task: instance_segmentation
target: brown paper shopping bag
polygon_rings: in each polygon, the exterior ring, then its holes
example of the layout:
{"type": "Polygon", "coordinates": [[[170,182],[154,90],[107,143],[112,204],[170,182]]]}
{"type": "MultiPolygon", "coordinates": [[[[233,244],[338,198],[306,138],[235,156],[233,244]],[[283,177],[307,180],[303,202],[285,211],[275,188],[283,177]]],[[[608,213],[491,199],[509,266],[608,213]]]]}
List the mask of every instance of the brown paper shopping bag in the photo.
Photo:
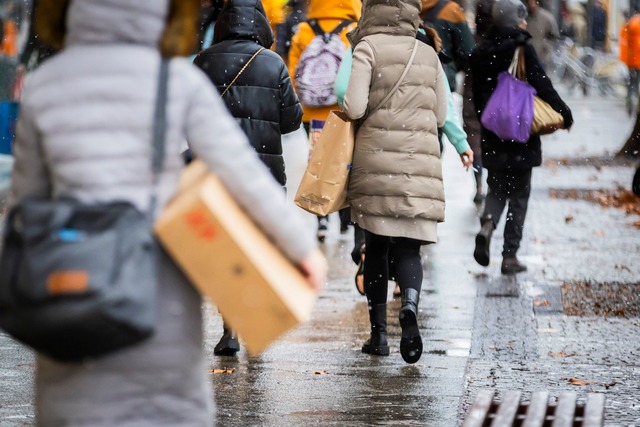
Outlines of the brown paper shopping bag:
{"type": "Polygon", "coordinates": [[[332,111],[329,116],[314,149],[295,197],[295,203],[304,210],[320,216],[324,216],[348,206],[347,195],[349,173],[353,156],[354,144],[354,123],[348,119],[344,112],[332,111]]]}
{"type": "Polygon", "coordinates": [[[217,178],[208,172],[206,165],[200,161],[194,161],[183,174],[178,194],[164,210],[155,224],[155,233],[165,249],[202,295],[210,298],[220,311],[225,320],[244,342],[249,352],[254,355],[261,352],[278,337],[300,323],[309,320],[317,295],[307,284],[303,276],[273,244],[245,213],[217,178]]]}

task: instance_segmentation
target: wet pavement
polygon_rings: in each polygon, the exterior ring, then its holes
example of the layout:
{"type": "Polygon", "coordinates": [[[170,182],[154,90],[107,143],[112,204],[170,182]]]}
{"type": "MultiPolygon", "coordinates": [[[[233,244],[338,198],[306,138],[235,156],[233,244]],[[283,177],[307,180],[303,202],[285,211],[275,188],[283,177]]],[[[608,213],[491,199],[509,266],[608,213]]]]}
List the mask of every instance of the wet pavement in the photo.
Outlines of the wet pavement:
{"type": "MultiPolygon", "coordinates": [[[[529,267],[529,271],[516,277],[501,276],[499,269],[503,222],[496,231],[490,268],[481,268],[472,258],[474,236],[478,227],[478,211],[472,203],[473,177],[464,171],[450,145],[445,152],[446,221],[439,229],[440,243],[423,249],[425,276],[419,319],[425,345],[424,355],[416,365],[405,365],[399,354],[398,300],[391,299],[388,308],[391,356],[377,357],[362,354],[359,350],[369,331],[365,298],[357,293],[352,279],[356,268],[350,258],[351,236],[339,234],[337,217],[332,217],[330,234],[323,248],[330,261],[330,280],[317,305],[312,320],[283,338],[259,357],[251,358],[242,349],[237,358],[212,356],[213,347],[221,332],[221,322],[214,309],[206,308],[206,351],[210,356],[210,377],[216,391],[217,423],[221,426],[260,426],[291,425],[330,426],[408,425],[459,426],[471,402],[480,389],[521,390],[527,398],[533,391],[548,390],[554,398],[564,391],[576,391],[582,400],[589,391],[606,394],[606,426],[640,425],[640,318],[632,316],[638,311],[637,299],[627,299],[627,310],[594,315],[595,303],[640,293],[640,230],[631,225],[640,218],[587,201],[551,198],[553,189],[611,189],[630,184],[633,168],[609,163],[570,162],[566,159],[603,158],[619,149],[632,126],[624,111],[624,101],[572,95],[567,98],[577,120],[571,133],[561,132],[544,139],[545,166],[534,171],[533,189],[520,257],[529,267]],[[590,384],[578,387],[568,381],[574,377],[590,384]],[[566,315],[575,306],[581,307],[581,316],[566,315]]],[[[32,387],[33,358],[30,353],[0,334],[0,426],[33,424],[32,387]]]]}

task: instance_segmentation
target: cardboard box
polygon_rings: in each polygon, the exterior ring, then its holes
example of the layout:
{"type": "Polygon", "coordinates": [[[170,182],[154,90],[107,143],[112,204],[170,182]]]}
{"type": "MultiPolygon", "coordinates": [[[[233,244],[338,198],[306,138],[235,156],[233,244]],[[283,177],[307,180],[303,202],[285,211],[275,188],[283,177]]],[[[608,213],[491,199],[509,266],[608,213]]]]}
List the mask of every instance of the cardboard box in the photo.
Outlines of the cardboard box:
{"type": "Polygon", "coordinates": [[[203,162],[195,161],[184,172],[179,193],[157,220],[154,231],[167,251],[204,296],[209,297],[218,308],[225,320],[242,339],[250,353],[255,355],[261,352],[277,338],[300,323],[309,319],[317,294],[307,285],[303,276],[266,237],[239,206],[216,177],[208,172],[203,162]]]}

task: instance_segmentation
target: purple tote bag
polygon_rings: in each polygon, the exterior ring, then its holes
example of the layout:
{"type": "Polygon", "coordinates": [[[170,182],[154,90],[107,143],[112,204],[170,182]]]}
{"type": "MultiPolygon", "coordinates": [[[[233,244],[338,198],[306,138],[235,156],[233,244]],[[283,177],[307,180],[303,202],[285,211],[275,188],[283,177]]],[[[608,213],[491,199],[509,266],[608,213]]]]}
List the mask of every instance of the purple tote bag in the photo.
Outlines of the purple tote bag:
{"type": "Polygon", "coordinates": [[[534,114],[534,97],[537,91],[526,82],[515,77],[517,67],[519,48],[514,52],[514,57],[508,71],[504,71],[499,74],[497,86],[488,101],[481,116],[481,122],[484,127],[497,135],[501,139],[525,143],[529,140],[534,114]]]}

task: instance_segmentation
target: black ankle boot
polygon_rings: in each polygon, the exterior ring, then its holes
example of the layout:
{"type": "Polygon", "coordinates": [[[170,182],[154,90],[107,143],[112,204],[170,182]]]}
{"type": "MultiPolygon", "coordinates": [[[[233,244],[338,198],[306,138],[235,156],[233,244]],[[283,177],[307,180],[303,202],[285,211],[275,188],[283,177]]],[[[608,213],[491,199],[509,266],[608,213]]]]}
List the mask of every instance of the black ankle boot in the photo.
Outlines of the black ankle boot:
{"type": "Polygon", "coordinates": [[[373,355],[388,356],[390,352],[388,346],[387,333],[386,304],[379,304],[372,306],[369,312],[371,325],[371,331],[370,338],[362,345],[362,352],[373,355]]]}
{"type": "Polygon", "coordinates": [[[488,266],[490,262],[490,245],[493,232],[495,230],[495,226],[490,215],[486,215],[481,220],[481,228],[479,233],[477,234],[475,242],[474,259],[482,266],[488,266]]]}
{"type": "Polygon", "coordinates": [[[515,274],[527,271],[526,265],[522,264],[514,255],[509,257],[504,257],[501,267],[501,273],[506,275],[515,274]]]}
{"type": "Polygon", "coordinates": [[[400,352],[404,361],[411,364],[415,363],[420,359],[423,349],[422,341],[419,330],[417,319],[418,315],[419,293],[417,290],[410,288],[402,291],[401,304],[402,304],[399,315],[399,319],[402,330],[402,336],[400,344],[400,352]]]}
{"type": "Polygon", "coordinates": [[[473,200],[474,203],[479,204],[483,202],[484,198],[482,180],[482,173],[481,171],[479,172],[474,172],[474,176],[476,185],[476,193],[473,200]]]}
{"type": "Polygon", "coordinates": [[[223,328],[223,335],[218,343],[214,349],[214,354],[220,356],[233,356],[240,350],[240,346],[237,337],[231,329],[224,325],[223,328]]]}

